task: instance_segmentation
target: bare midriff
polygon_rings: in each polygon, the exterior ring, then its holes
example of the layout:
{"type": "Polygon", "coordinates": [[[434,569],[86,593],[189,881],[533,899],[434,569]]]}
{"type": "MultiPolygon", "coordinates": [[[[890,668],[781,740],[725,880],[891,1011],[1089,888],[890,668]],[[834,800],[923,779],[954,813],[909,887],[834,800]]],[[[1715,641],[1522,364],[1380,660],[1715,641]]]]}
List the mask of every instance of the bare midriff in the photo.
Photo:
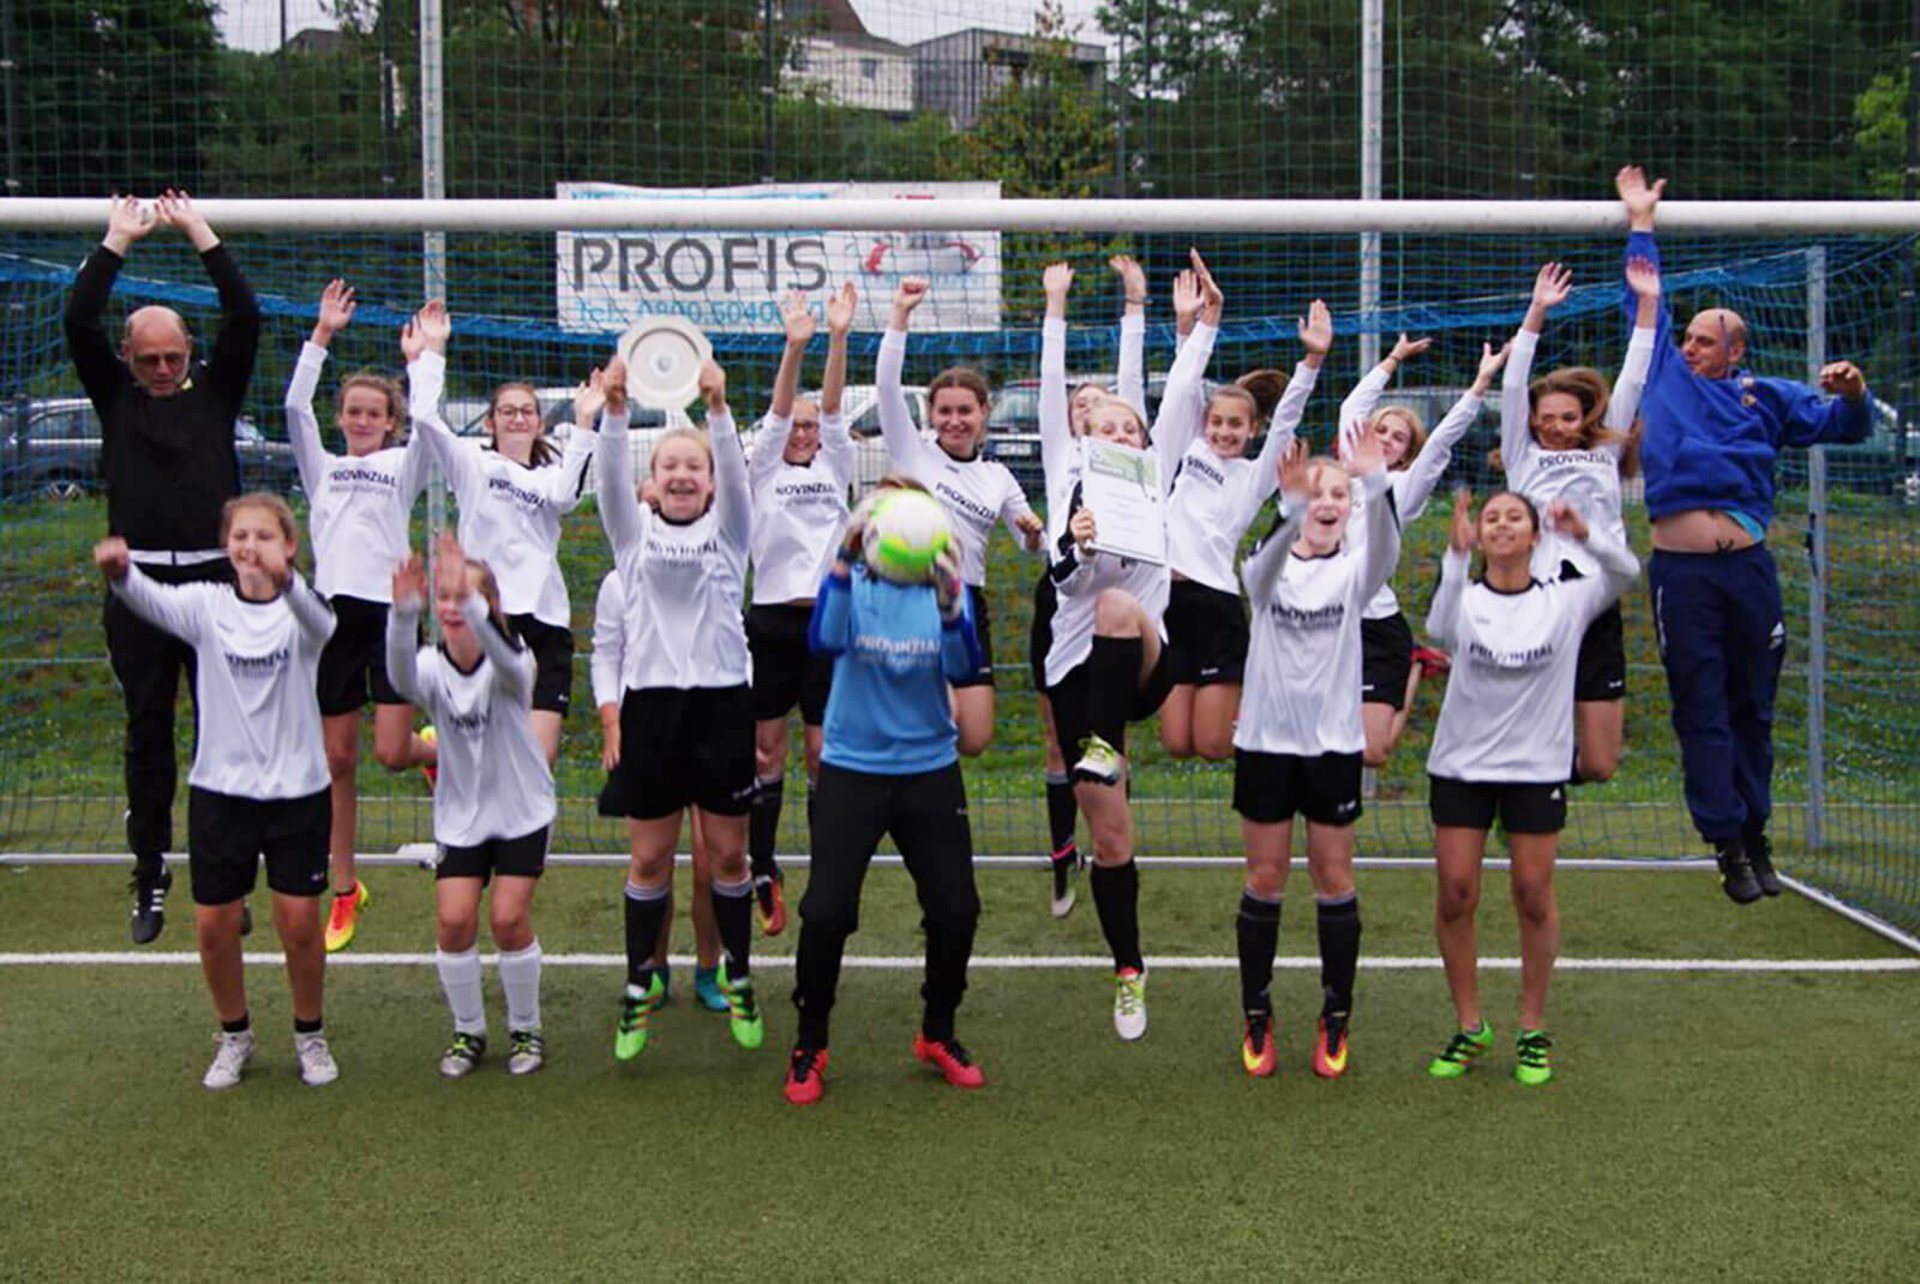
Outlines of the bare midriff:
{"type": "Polygon", "coordinates": [[[1726,553],[1752,547],[1756,542],[1750,533],[1723,510],[1694,509],[1670,514],[1653,520],[1652,543],[1656,550],[1680,553],[1726,553]]]}

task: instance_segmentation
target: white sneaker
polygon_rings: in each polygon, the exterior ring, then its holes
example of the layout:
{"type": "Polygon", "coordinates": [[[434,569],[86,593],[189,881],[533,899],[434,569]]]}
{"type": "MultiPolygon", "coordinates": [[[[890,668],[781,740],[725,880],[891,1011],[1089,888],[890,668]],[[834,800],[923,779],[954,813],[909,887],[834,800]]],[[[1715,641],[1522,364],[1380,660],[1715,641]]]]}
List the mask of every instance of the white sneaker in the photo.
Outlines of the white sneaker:
{"type": "Polygon", "coordinates": [[[1145,996],[1146,973],[1129,968],[1117,972],[1113,1014],[1114,1027],[1119,1037],[1127,1041],[1137,1041],[1147,1032],[1148,1018],[1145,996]]]}
{"type": "Polygon", "coordinates": [[[534,1030],[510,1031],[510,1050],[508,1064],[509,1073],[515,1076],[533,1074],[544,1065],[544,1042],[540,1033],[534,1030]]]}
{"type": "Polygon", "coordinates": [[[324,1032],[296,1033],[294,1042],[302,1080],[309,1086],[322,1086],[333,1082],[339,1077],[339,1069],[330,1051],[324,1032]]]}
{"type": "Polygon", "coordinates": [[[1049,906],[1051,916],[1055,919],[1064,919],[1070,915],[1076,904],[1076,895],[1074,884],[1078,879],[1085,859],[1077,854],[1069,858],[1052,860],[1050,873],[1052,879],[1049,906]]]}
{"type": "Polygon", "coordinates": [[[464,1077],[476,1068],[486,1051],[487,1039],[484,1033],[476,1034],[456,1031],[439,1064],[439,1072],[443,1078],[454,1080],[464,1077]]]}
{"type": "Polygon", "coordinates": [[[253,1054],[256,1045],[254,1033],[249,1029],[237,1033],[219,1032],[215,1036],[216,1053],[212,1063],[203,1077],[203,1087],[212,1090],[225,1090],[240,1083],[247,1062],[253,1054]]]}

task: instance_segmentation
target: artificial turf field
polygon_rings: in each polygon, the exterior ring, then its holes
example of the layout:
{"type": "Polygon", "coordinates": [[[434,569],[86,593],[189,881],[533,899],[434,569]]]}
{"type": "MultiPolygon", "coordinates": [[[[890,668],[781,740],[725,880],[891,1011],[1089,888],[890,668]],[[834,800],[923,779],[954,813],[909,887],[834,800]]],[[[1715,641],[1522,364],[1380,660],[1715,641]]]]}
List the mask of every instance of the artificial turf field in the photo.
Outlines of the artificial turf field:
{"type": "MultiPolygon", "coordinates": [[[[642,1059],[617,1067],[609,1051],[619,967],[550,965],[543,999],[550,1065],[532,1080],[509,1079],[497,1056],[459,1084],[434,1072],[449,1024],[431,967],[375,959],[432,950],[430,878],[416,869],[370,869],[375,899],[356,945],[330,970],[328,1020],[343,1078],[315,1091],[296,1079],[283,977],[270,963],[248,969],[261,1050],[240,1088],[218,1095],[199,1088],[213,1029],[192,949],[183,879],[165,937],[142,957],[175,956],[183,966],[23,965],[18,956],[125,950],[123,872],[47,866],[0,871],[0,1070],[9,1120],[0,1278],[974,1278],[1911,1279],[1919,1256],[1920,978],[1911,955],[1794,895],[1736,911],[1703,872],[1561,873],[1564,959],[1551,1006],[1558,1078],[1529,1091],[1509,1079],[1518,974],[1489,968],[1483,980],[1497,1051],[1462,1082],[1432,1082],[1422,1068],[1450,1027],[1438,971],[1373,965],[1360,975],[1350,1074],[1326,1084],[1305,1069],[1318,982],[1311,963],[1277,974],[1282,1073],[1261,1083],[1238,1070],[1237,990],[1231,969],[1160,966],[1150,982],[1151,1032],[1136,1046],[1113,1038],[1106,977],[1098,968],[979,967],[959,1027],[990,1077],[981,1093],[953,1091],[910,1059],[917,979],[912,970],[847,970],[825,1102],[799,1111],[780,1098],[790,971],[763,966],[769,1046],[748,1054],[690,1002],[685,971],[642,1059]],[[1686,960],[1870,961],[1902,971],[1696,971],[1686,960]],[[1578,969],[1570,961],[1610,959],[1663,970],[1578,969]]],[[[1142,881],[1145,940],[1155,958],[1230,955],[1235,873],[1151,869],[1142,881]]],[[[1048,919],[1040,873],[982,871],[981,956],[1098,956],[1099,933],[1088,898],[1063,925],[1048,919]]],[[[535,915],[549,957],[619,952],[616,870],[557,867],[545,879],[535,915]]],[[[1415,869],[1361,872],[1368,961],[1431,959],[1429,876],[1415,869]]],[[[868,957],[913,954],[915,913],[904,874],[876,868],[853,952],[868,957]]],[[[1487,873],[1482,956],[1516,953],[1501,874],[1487,873]]],[[[1310,901],[1298,880],[1282,928],[1282,957],[1313,955],[1310,901]]],[[[490,1019],[503,1042],[497,983],[488,975],[490,1019]]],[[[264,913],[253,946],[274,949],[264,913]]],[[[791,950],[792,928],[765,955],[791,950]]]]}

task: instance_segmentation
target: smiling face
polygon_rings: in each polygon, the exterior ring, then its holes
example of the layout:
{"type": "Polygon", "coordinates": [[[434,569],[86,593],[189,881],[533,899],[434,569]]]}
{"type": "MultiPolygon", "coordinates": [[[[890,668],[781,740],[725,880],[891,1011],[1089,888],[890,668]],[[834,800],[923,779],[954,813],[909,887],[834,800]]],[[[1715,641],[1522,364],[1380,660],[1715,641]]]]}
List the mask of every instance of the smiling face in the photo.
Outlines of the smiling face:
{"type": "Polygon", "coordinates": [[[1401,466],[1408,460],[1413,448],[1415,434],[1414,425],[1406,412],[1396,409],[1380,411],[1375,417],[1371,428],[1380,440],[1384,466],[1391,470],[1401,466]]]}
{"type": "Polygon", "coordinates": [[[1089,417],[1094,407],[1103,399],[1110,395],[1109,391],[1096,383],[1081,383],[1074,389],[1069,400],[1069,427],[1073,435],[1077,437],[1085,434],[1089,417]]]}
{"type": "Polygon", "coordinates": [[[1310,555],[1319,556],[1337,551],[1344,536],[1353,508],[1353,489],[1351,477],[1341,465],[1331,460],[1321,460],[1313,464],[1309,473],[1309,495],[1306,514],[1299,539],[1310,555]]]}
{"type": "Polygon", "coordinates": [[[1531,423],[1533,435],[1540,445],[1549,450],[1566,450],[1579,448],[1583,443],[1585,414],[1584,407],[1576,396],[1567,392],[1548,392],[1537,398],[1533,410],[1531,423]]]}
{"type": "Polygon", "coordinates": [[[337,419],[351,455],[362,456],[375,452],[388,444],[395,425],[393,407],[388,393],[377,385],[370,383],[350,383],[342,389],[337,419]]]}
{"type": "Polygon", "coordinates": [[[192,345],[184,322],[178,314],[165,307],[151,306],[138,309],[128,317],[123,338],[122,354],[137,384],[150,396],[157,398],[169,397],[179,392],[186,383],[192,345]]]}
{"type": "Polygon", "coordinates": [[[1095,439],[1140,449],[1146,447],[1146,432],[1136,412],[1125,403],[1107,396],[1097,401],[1090,409],[1084,435],[1095,439]]]}
{"type": "Polygon", "coordinates": [[[1746,351],[1746,324],[1738,314],[1728,309],[1708,309],[1696,315],[1690,322],[1681,342],[1683,360],[1694,374],[1703,378],[1716,379],[1729,377],[1744,358],[1746,351]]]}
{"type": "Polygon", "coordinates": [[[535,442],[542,436],[541,410],[533,389],[521,384],[505,384],[496,389],[493,395],[487,420],[495,449],[502,455],[522,464],[530,463],[535,442]]]}
{"type": "Polygon", "coordinates": [[[1530,557],[1538,535],[1537,521],[1533,510],[1521,497],[1508,493],[1501,493],[1490,497],[1480,512],[1478,520],[1478,543],[1489,559],[1507,562],[1522,561],[1530,557]]]}
{"type": "Polygon", "coordinates": [[[651,476],[653,495],[662,516],[673,522],[690,522],[705,512],[714,494],[712,459],[705,441],[690,431],[681,430],[664,435],[656,445],[651,458],[651,476]]]}
{"type": "Polygon", "coordinates": [[[786,463],[805,466],[811,463],[820,449],[820,412],[816,403],[805,398],[794,401],[791,429],[783,459],[786,463]]]}
{"type": "Polygon", "coordinates": [[[1208,403],[1203,431],[1208,445],[1219,458],[1228,459],[1243,457],[1256,428],[1257,407],[1250,395],[1236,388],[1225,388],[1215,393],[1208,403]]]}
{"type": "Polygon", "coordinates": [[[950,456],[957,459],[971,458],[977,451],[986,424],[987,404],[972,388],[951,385],[936,389],[931,396],[931,415],[938,445],[950,456]]]}

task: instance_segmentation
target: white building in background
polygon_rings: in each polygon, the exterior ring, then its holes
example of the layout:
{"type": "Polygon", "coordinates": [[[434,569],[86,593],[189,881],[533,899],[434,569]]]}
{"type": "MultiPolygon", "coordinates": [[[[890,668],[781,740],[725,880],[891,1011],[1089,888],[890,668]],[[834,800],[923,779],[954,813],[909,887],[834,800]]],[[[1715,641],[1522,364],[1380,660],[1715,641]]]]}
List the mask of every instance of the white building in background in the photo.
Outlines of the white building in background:
{"type": "Polygon", "coordinates": [[[915,67],[912,49],[870,34],[848,0],[787,0],[782,9],[782,29],[789,42],[789,61],[782,74],[783,85],[789,93],[813,93],[838,104],[903,117],[915,110],[915,67]]]}
{"type": "MultiPolygon", "coordinates": [[[[963,130],[973,127],[989,99],[1022,76],[1042,44],[1035,36],[977,28],[970,28],[920,42],[911,47],[915,66],[914,110],[946,113],[954,128],[963,130]]],[[[1089,90],[1099,91],[1107,67],[1106,48],[1101,44],[1075,40],[1068,54],[1075,70],[1089,90]]]]}

